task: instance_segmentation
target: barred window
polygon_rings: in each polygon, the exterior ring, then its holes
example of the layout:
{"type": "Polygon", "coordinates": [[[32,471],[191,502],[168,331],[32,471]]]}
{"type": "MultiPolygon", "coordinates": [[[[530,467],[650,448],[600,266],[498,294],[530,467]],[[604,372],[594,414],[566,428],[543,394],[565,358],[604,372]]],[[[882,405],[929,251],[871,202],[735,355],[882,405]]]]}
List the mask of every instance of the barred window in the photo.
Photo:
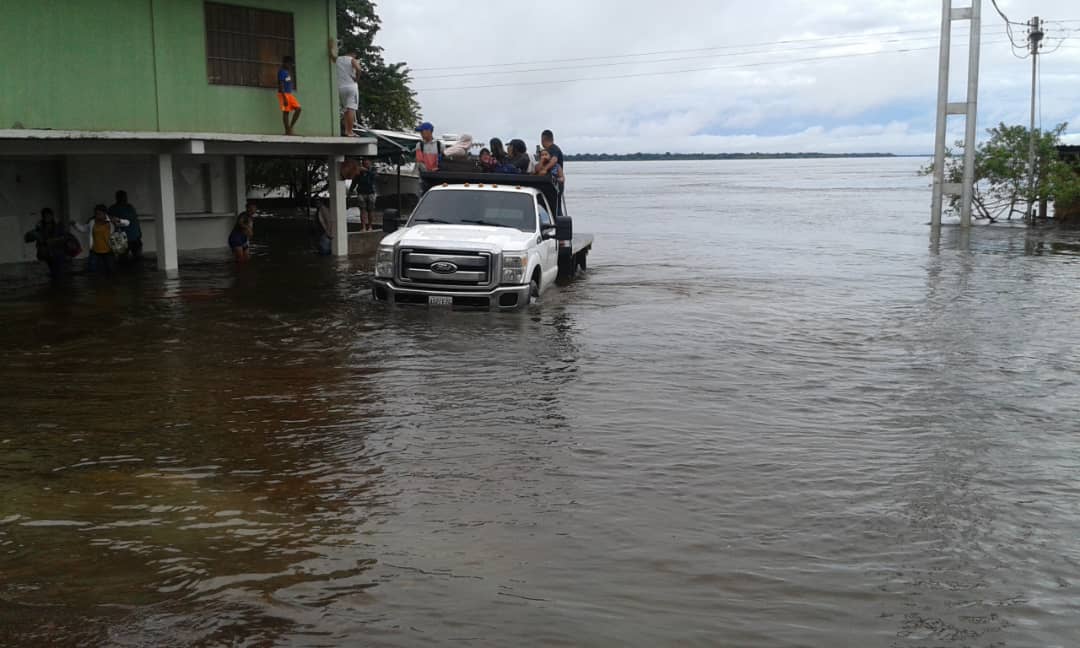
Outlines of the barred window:
{"type": "Polygon", "coordinates": [[[294,56],[294,27],[291,13],[205,2],[207,54],[207,71],[209,83],[217,85],[233,85],[277,88],[277,72],[284,56],[294,56]]]}

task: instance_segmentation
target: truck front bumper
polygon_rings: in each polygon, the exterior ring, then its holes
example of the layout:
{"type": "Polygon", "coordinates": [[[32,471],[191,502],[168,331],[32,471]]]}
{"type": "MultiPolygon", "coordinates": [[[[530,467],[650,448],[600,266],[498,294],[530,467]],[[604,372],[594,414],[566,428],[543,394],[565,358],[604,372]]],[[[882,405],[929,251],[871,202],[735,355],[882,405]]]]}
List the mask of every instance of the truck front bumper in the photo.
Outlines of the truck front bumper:
{"type": "Polygon", "coordinates": [[[513,310],[523,308],[529,304],[530,285],[499,286],[491,290],[479,291],[443,291],[431,289],[413,288],[400,286],[387,279],[374,279],[372,283],[372,295],[375,300],[391,303],[422,304],[429,304],[429,297],[450,298],[454,306],[501,310],[513,310]]]}

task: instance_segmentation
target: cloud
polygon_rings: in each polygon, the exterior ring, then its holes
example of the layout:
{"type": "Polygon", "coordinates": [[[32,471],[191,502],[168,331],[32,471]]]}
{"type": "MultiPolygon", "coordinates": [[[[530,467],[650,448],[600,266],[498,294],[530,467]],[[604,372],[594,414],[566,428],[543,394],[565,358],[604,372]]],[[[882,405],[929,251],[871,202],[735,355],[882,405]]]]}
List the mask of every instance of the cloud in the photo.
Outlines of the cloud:
{"type": "MultiPolygon", "coordinates": [[[[442,132],[470,132],[483,138],[516,136],[535,144],[542,129],[550,127],[568,152],[699,151],[797,151],[926,153],[932,150],[937,83],[937,48],[941,4],[886,0],[832,1],[768,0],[752,3],[718,3],[711,0],[672,0],[662,4],[623,0],[553,0],[533,5],[519,3],[495,5],[464,0],[419,0],[379,5],[383,26],[379,39],[389,59],[409,62],[424,114],[442,132]]],[[[1013,58],[999,17],[986,6],[984,17],[979,130],[999,122],[1026,123],[1030,97],[1030,63],[1013,58]]],[[[1043,60],[1042,120],[1049,125],[1072,119],[1080,131],[1075,89],[1080,81],[1080,46],[1070,42],[1043,60]]],[[[1018,0],[999,2],[1015,21],[1033,14],[1074,22],[1050,26],[1051,37],[1080,27],[1080,9],[1073,0],[1018,0]]],[[[963,99],[966,70],[966,29],[958,28],[952,68],[952,101],[963,99]]]]}

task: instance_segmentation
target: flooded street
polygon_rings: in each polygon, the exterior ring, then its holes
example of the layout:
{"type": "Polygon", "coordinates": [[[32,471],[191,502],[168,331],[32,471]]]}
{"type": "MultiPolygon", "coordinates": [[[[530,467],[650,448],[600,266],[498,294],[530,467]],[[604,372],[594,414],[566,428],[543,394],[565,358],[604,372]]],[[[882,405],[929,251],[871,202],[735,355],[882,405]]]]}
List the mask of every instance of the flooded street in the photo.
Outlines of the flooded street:
{"type": "Polygon", "coordinates": [[[1001,226],[929,235],[928,181],[915,175],[923,159],[568,164],[569,207],[577,230],[598,236],[588,275],[523,313],[486,313],[387,307],[371,302],[364,264],[263,245],[247,268],[205,257],[183,265],[179,276],[122,273],[109,282],[78,276],[62,285],[26,280],[0,287],[0,349],[0,646],[178,646],[572,646],[1077,646],[1080,640],[1080,232],[1001,226]]]}

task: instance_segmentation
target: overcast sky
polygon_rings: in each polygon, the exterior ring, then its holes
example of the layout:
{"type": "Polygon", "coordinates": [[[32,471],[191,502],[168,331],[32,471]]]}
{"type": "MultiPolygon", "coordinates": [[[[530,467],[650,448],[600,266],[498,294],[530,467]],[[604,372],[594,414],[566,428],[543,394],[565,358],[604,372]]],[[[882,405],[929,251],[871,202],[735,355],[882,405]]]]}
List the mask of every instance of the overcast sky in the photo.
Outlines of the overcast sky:
{"type": "MultiPolygon", "coordinates": [[[[406,61],[412,69],[423,114],[439,132],[469,133],[480,138],[520,136],[532,147],[542,129],[551,128],[566,152],[705,152],[791,151],[928,153],[932,150],[941,2],[937,0],[738,0],[557,0],[493,3],[474,0],[383,0],[378,7],[383,26],[378,39],[390,61],[406,61]]],[[[1042,121],[1047,127],[1065,120],[1080,134],[1080,3],[1076,0],[998,0],[1011,20],[1025,23],[1033,15],[1066,23],[1048,25],[1047,51],[1042,68],[1042,121]]],[[[1029,117],[1031,63],[1012,56],[1001,19],[984,0],[979,131],[999,122],[1026,123],[1029,117]]],[[[954,47],[953,101],[963,100],[967,65],[967,26],[958,22],[954,47]]],[[[1023,26],[1014,31],[1019,42],[1027,37],[1023,26]]]]}

